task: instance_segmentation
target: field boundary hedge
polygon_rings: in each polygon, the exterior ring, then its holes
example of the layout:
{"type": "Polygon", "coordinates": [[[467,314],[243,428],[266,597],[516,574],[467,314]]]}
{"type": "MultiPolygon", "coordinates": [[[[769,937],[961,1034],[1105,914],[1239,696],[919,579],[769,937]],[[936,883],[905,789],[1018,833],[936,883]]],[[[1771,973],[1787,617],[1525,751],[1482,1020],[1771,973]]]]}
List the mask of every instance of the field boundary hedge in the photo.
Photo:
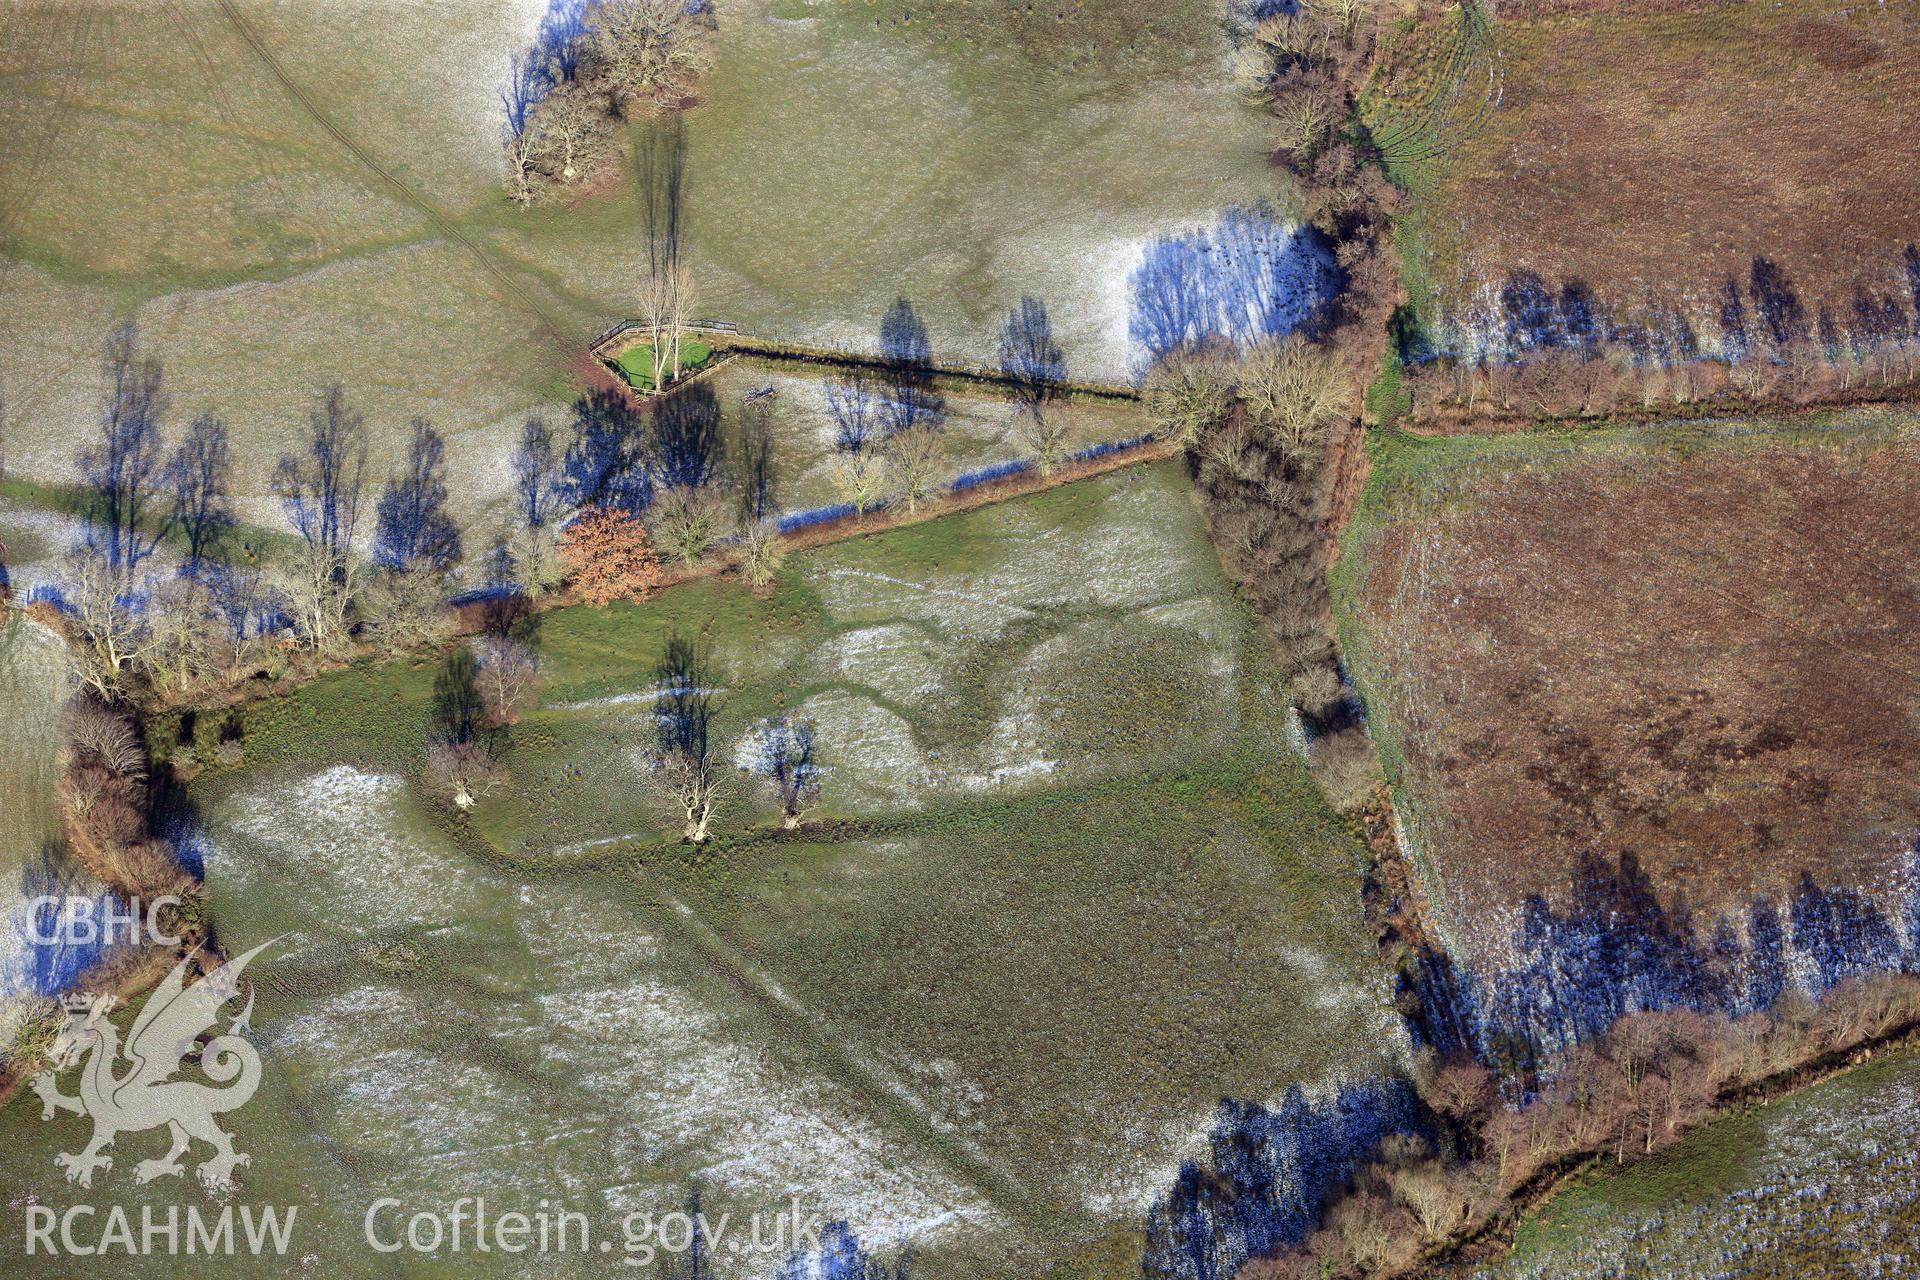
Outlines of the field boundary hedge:
{"type": "MultiPolygon", "coordinates": [[[[722,321],[701,321],[687,326],[685,332],[707,339],[715,355],[700,373],[716,367],[731,353],[773,361],[888,373],[899,366],[878,356],[831,347],[742,334],[736,326],[722,321]]],[[[930,373],[936,383],[982,386],[1010,390],[1017,382],[988,365],[934,362],[917,370],[930,373]]],[[[640,320],[627,319],[606,328],[588,346],[600,363],[612,367],[618,356],[639,342],[650,327],[640,320]]],[[[1055,395],[1113,401],[1136,402],[1142,397],[1139,389],[1130,383],[1069,379],[1053,384],[1055,395]]],[[[696,374],[658,394],[665,394],[700,377],[696,374]]]]}

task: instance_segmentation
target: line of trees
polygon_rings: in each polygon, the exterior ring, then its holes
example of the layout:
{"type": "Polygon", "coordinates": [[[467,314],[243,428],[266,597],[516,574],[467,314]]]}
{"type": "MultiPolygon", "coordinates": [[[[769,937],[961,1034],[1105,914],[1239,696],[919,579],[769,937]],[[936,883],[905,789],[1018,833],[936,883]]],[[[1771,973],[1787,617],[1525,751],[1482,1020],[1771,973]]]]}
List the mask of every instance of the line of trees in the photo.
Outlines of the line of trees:
{"type": "MultiPolygon", "coordinates": [[[[1920,915],[1914,895],[1885,910],[1847,886],[1819,886],[1808,874],[1781,910],[1762,899],[1739,917],[1700,921],[1682,896],[1664,902],[1628,854],[1615,866],[1595,857],[1579,868],[1561,902],[1530,901],[1513,931],[1516,969],[1483,977],[1459,972],[1432,946],[1412,960],[1423,990],[1416,1005],[1401,999],[1416,1049],[1412,1073],[1356,1082],[1317,1104],[1290,1093],[1277,1114],[1255,1104],[1223,1103],[1205,1159],[1187,1164],[1148,1216],[1147,1275],[1159,1277],[1355,1277],[1414,1274],[1458,1243],[1510,1218],[1516,1207],[1586,1161],[1627,1164],[1668,1147],[1729,1102],[1753,1096],[1856,1048],[1920,1025],[1920,915]]],[[[1417,931],[1387,944],[1409,952],[1421,921],[1405,918],[1418,886],[1392,875],[1369,896],[1369,920],[1387,912],[1417,931]]]]}
{"type": "MultiPolygon", "coordinates": [[[[219,730],[231,717],[208,715],[209,734],[185,738],[195,707],[225,700],[234,687],[372,652],[389,658],[441,644],[453,627],[450,592],[467,550],[451,511],[446,439],[427,418],[410,422],[401,458],[381,480],[371,469],[368,422],[338,383],[319,390],[298,445],[279,458],[270,476],[286,533],[262,538],[234,521],[231,447],[226,427],[214,414],[198,414],[173,444],[165,370],[128,327],[109,340],[99,430],[78,454],[87,536],[70,560],[47,618],[69,632],[88,688],[105,705],[186,708],[172,759],[229,764],[239,759],[239,740],[219,730]]],[[[732,542],[746,584],[766,590],[780,561],[770,390],[746,395],[729,427],[710,388],[694,385],[641,411],[618,393],[581,396],[564,440],[540,417],[526,421],[512,456],[513,500],[509,519],[478,558],[485,643],[462,651],[452,685],[494,689],[486,717],[446,716],[429,742],[429,786],[463,809],[501,777],[493,756],[537,665],[523,643],[532,601],[571,580],[590,604],[644,598],[664,579],[668,560],[689,567],[718,544],[732,542]]],[[[912,509],[938,492],[945,409],[925,324],[904,297],[880,321],[882,368],[836,384],[829,396],[843,452],[873,463],[887,497],[912,509]]],[[[1055,407],[1066,369],[1044,305],[1029,297],[1011,311],[1002,329],[1002,364],[1043,467],[1063,434],[1055,407]]],[[[774,788],[789,826],[815,805],[821,777],[811,725],[783,721],[761,728],[755,768],[774,788]]],[[[711,807],[706,752],[686,742],[659,755],[688,815],[688,839],[705,840],[711,807]]]]}
{"type": "Polygon", "coordinates": [[[1649,316],[1629,321],[1612,315],[1581,280],[1566,280],[1556,287],[1532,272],[1515,272],[1456,325],[1465,354],[1445,354],[1407,370],[1406,381],[1413,417],[1428,422],[1588,417],[1719,399],[1800,404],[1888,391],[1920,382],[1920,247],[1909,245],[1899,254],[1891,288],[1860,287],[1840,306],[1806,303],[1785,268],[1766,256],[1755,256],[1743,276],[1728,275],[1719,288],[1715,321],[1704,330],[1680,307],[1653,307],[1649,316]]]}
{"type": "MultiPolygon", "coordinates": [[[[879,337],[883,368],[878,372],[852,367],[828,380],[824,403],[834,427],[833,483],[840,500],[857,515],[897,501],[910,515],[944,491],[944,397],[937,389],[927,329],[907,299],[897,299],[882,321],[879,337]]],[[[997,341],[997,367],[1011,389],[1018,432],[1041,476],[1050,476],[1071,455],[1071,422],[1057,407],[1067,381],[1067,367],[1044,302],[1026,295],[1003,318],[997,341]]]]}
{"type": "Polygon", "coordinates": [[[1341,284],[1294,333],[1276,337],[1259,325],[1239,343],[1171,312],[1155,325],[1157,358],[1145,375],[1142,395],[1158,432],[1183,445],[1206,505],[1209,534],[1279,645],[1295,705],[1313,733],[1311,761],[1317,779],[1338,808],[1358,809],[1379,781],[1377,758],[1337,666],[1326,577],[1341,477],[1359,448],[1358,393],[1385,355],[1387,321],[1401,298],[1388,221],[1401,204],[1364,132],[1354,127],[1354,98],[1366,73],[1379,12],[1369,0],[1304,0],[1295,7],[1241,13],[1233,70],[1244,99],[1271,113],[1278,128],[1275,158],[1296,180],[1302,213],[1335,262],[1341,284]]]}
{"type": "Polygon", "coordinates": [[[366,423],[337,384],[320,390],[301,446],[280,458],[271,478],[290,532],[283,550],[237,539],[231,493],[233,461],[227,427],[211,412],[197,415],[170,449],[165,428],[170,407],[161,360],[141,353],[135,329],[118,329],[106,343],[104,393],[96,433],[76,455],[86,535],[67,560],[59,590],[67,611],[54,617],[71,632],[82,682],[105,703],[149,697],[179,705],[261,674],[277,675],[293,651],[334,659],[356,638],[392,655],[446,634],[447,575],[463,554],[459,534],[449,512],[444,439],[427,419],[413,421],[403,462],[388,475],[375,500],[371,544],[362,546],[363,496],[368,488],[366,423]],[[158,567],[162,546],[178,549],[178,564],[169,572],[158,567]]]}
{"type": "Polygon", "coordinates": [[[508,198],[524,206],[596,179],[614,160],[613,140],[618,124],[640,112],[673,113],[685,106],[712,63],[713,9],[681,0],[551,0],[530,51],[512,58],[499,94],[503,115],[501,138],[508,198]]]}
{"type": "MultiPolygon", "coordinates": [[[[369,435],[364,417],[337,383],[320,389],[299,446],[280,457],[270,479],[287,525],[285,539],[258,546],[234,536],[230,447],[224,425],[209,413],[197,416],[171,452],[165,439],[169,405],[162,362],[141,353],[137,333],[126,327],[107,342],[104,393],[96,436],[77,455],[86,524],[84,539],[70,556],[46,618],[69,635],[91,709],[76,725],[125,724],[134,705],[154,710],[217,703],[244,680],[280,677],[294,662],[326,663],[366,651],[390,657],[441,643],[452,632],[451,575],[464,554],[450,509],[445,439],[424,417],[411,422],[402,458],[376,490],[368,467],[369,435]]],[[[428,746],[428,786],[463,808],[501,776],[493,758],[505,730],[526,709],[537,674],[527,601],[560,584],[565,563],[556,529],[569,506],[551,431],[538,419],[528,422],[515,455],[515,518],[483,560],[500,591],[484,593],[483,633],[451,657],[436,690],[436,727],[428,746]]],[[[78,752],[68,805],[85,830],[106,823],[88,842],[146,866],[150,841],[125,839],[111,773],[97,750],[78,752]]],[[[178,719],[183,740],[170,749],[203,764],[237,762],[240,742],[222,728],[232,717],[189,711],[178,719]]]]}
{"type": "Polygon", "coordinates": [[[879,349],[884,365],[878,372],[853,367],[829,379],[824,390],[826,411],[835,431],[831,476],[837,494],[857,515],[896,500],[911,513],[940,493],[944,453],[945,397],[936,387],[929,331],[909,300],[903,297],[893,303],[879,325],[879,349]]]}
{"type": "MultiPolygon", "coordinates": [[[[1920,1020],[1920,980],[1889,925],[1847,890],[1817,891],[1804,882],[1792,906],[1794,961],[1757,962],[1738,1000],[1701,1001],[1679,994],[1738,950],[1720,930],[1709,946],[1616,906],[1603,926],[1589,918],[1606,895],[1581,889],[1565,913],[1530,906],[1524,968],[1479,987],[1435,949],[1403,944],[1410,977],[1400,996],[1417,1044],[1416,1122],[1378,1136],[1338,1134],[1308,1162],[1277,1151],[1272,1138],[1315,1131],[1307,1113],[1277,1128],[1227,1107],[1208,1160],[1187,1168],[1150,1214],[1146,1274],[1173,1277],[1341,1277],[1406,1274],[1496,1219],[1557,1174],[1597,1155],[1621,1163],[1658,1151],[1741,1091],[1920,1020]],[[1811,988],[1785,980],[1795,964],[1818,976],[1811,988]]],[[[1242,5],[1237,77],[1247,97],[1271,110],[1281,130],[1275,157],[1300,181],[1306,214],[1333,246],[1346,288],[1287,345],[1193,341],[1171,344],[1145,378],[1146,404],[1160,430],[1187,445],[1216,543],[1282,646],[1297,707],[1323,731],[1312,745],[1314,774],[1341,807],[1366,810],[1377,838],[1396,851],[1390,815],[1368,803],[1380,776],[1372,745],[1351,714],[1325,629],[1327,536],[1338,521],[1340,455],[1354,444],[1356,389],[1380,367],[1399,294],[1387,219],[1399,205],[1352,110],[1378,18],[1374,5],[1305,1],[1292,9],[1242,5]]],[[[1797,305],[1785,274],[1766,263],[1725,290],[1723,331],[1748,334],[1742,378],[1793,377],[1794,352],[1820,340],[1821,320],[1797,305]]],[[[1417,884],[1370,893],[1370,917],[1420,917],[1417,884]]],[[[1593,328],[1591,297],[1574,288],[1551,296],[1553,322],[1593,328]]],[[[1787,955],[1766,939],[1789,934],[1759,911],[1749,926],[1753,955],[1787,955]]],[[[1540,316],[1539,294],[1517,289],[1509,300],[1520,331],[1540,316]]],[[[1333,1111],[1350,1127],[1372,1113],[1338,1102],[1333,1111]]],[[[1178,335],[1185,323],[1171,311],[1157,332],[1178,335]]],[[[1643,886],[1622,893],[1644,906],[1652,892],[1643,886]]],[[[1877,297],[1861,313],[1885,325],[1877,297]]]]}
{"type": "MultiPolygon", "coordinates": [[[[1616,1165],[1632,1163],[1671,1147],[1728,1102],[1850,1048],[1898,1032],[1920,1020],[1920,976],[1892,972],[1848,979],[1815,1000],[1796,987],[1766,1011],[1731,1017],[1680,1009],[1629,1014],[1559,1058],[1553,1078],[1518,1103],[1503,1099],[1501,1079],[1471,1058],[1421,1054],[1415,1075],[1423,1112],[1418,1134],[1381,1144],[1329,1200],[1311,1230],[1248,1262],[1235,1273],[1243,1280],[1321,1280],[1406,1273],[1511,1213],[1512,1206],[1562,1173],[1593,1159],[1616,1165]]],[[[1276,1212],[1276,1207],[1232,1204],[1229,1198],[1188,1202],[1182,1229],[1192,1235],[1227,1236],[1237,1221],[1276,1212]]],[[[1169,1268],[1168,1277],[1204,1274],[1169,1268]]]]}

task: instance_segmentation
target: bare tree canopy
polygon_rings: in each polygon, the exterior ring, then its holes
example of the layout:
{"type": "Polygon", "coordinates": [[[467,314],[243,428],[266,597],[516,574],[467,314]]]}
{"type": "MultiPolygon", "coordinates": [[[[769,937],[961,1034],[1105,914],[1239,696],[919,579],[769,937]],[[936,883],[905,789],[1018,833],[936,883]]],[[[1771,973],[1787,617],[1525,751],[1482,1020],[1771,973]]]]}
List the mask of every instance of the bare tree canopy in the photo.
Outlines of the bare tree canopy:
{"type": "Polygon", "coordinates": [[[661,790],[683,811],[683,839],[699,845],[707,840],[715,796],[715,776],[711,737],[712,718],[716,709],[718,674],[689,639],[671,634],[656,670],[656,777],[661,790]]]}
{"type": "Polygon", "coordinates": [[[1240,376],[1241,396],[1254,420],[1271,431],[1289,454],[1313,454],[1323,447],[1331,428],[1349,414],[1353,401],[1352,380],[1335,354],[1292,335],[1279,341],[1259,344],[1244,360],[1240,376]]]}
{"type": "Polygon", "coordinates": [[[602,0],[590,10],[591,34],[587,48],[587,78],[599,85],[620,108],[643,101],[670,105],[687,96],[713,63],[707,27],[683,0],[602,0]]]}

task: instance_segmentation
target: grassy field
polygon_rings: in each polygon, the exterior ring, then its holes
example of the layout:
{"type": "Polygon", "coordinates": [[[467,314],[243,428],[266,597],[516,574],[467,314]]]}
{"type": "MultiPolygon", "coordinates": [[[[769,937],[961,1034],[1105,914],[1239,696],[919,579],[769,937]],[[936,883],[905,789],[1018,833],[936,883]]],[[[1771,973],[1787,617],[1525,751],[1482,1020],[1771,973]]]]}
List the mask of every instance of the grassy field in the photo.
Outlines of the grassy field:
{"type": "MultiPolygon", "coordinates": [[[[578,204],[513,210],[498,192],[496,83],[537,22],[539,5],[430,7],[390,3],[349,7],[246,0],[235,19],[213,0],[107,6],[33,0],[0,14],[0,332],[9,468],[43,482],[69,480],[75,440],[97,413],[99,348],[116,321],[136,318],[168,368],[176,426],[205,408],[224,414],[234,433],[243,516],[276,524],[268,482],[276,456],[299,440],[317,387],[338,378],[369,419],[374,477],[396,465],[411,416],[425,413],[448,438],[452,487],[463,519],[484,524],[505,504],[509,452],[528,413],[564,417],[577,347],[611,321],[634,313],[644,247],[631,183],[578,204]]],[[[1211,218],[1218,207],[1275,193],[1258,113],[1234,109],[1211,73],[1225,53],[1213,5],[1189,0],[1142,26],[1079,5],[1055,15],[927,15],[895,5],[819,4],[804,21],[775,21],[759,2],[721,3],[717,67],[690,125],[690,253],[704,312],[769,336],[874,346],[882,313],[902,294],[921,308],[940,359],[991,361],[999,318],[1026,292],[1048,301],[1073,375],[1125,372],[1125,263],[1144,236],[1211,218]],[[1197,146],[1184,121],[1209,121],[1197,146]]]]}
{"type": "MultiPolygon", "coordinates": [[[[515,730],[509,761],[518,782],[506,796],[483,802],[475,821],[502,847],[533,857],[621,838],[646,843],[671,817],[633,783],[637,752],[649,743],[654,662],[669,631],[697,636],[727,680],[717,726],[731,758],[759,719],[783,711],[807,715],[819,724],[827,816],[899,815],[1066,783],[1102,782],[1193,768],[1280,715],[1261,639],[1218,571],[1179,468],[1165,462],[797,555],[769,598],[756,598],[734,581],[701,580],[640,606],[568,610],[541,618],[542,706],[515,730]]],[[[260,704],[248,733],[257,757],[303,756],[325,747],[365,767],[405,767],[418,760],[426,738],[435,667],[398,665],[343,671],[297,699],[260,704]]],[[[722,811],[721,830],[740,830],[772,816],[772,796],[762,785],[735,777],[722,811]]]]}
{"type": "MultiPolygon", "coordinates": [[[[653,389],[652,362],[652,350],[651,345],[643,344],[629,348],[614,362],[630,385],[641,391],[653,389]]],[[[712,347],[696,339],[688,339],[682,343],[681,358],[683,371],[696,370],[705,364],[712,354],[712,347]]]]}
{"type": "MultiPolygon", "coordinates": [[[[1407,275],[1442,333],[1490,306],[1513,273],[1533,272],[1556,292],[1569,283],[1586,285],[1617,316],[1644,319],[1653,303],[1683,306],[1708,338],[1715,336],[1719,289],[1729,272],[1746,282],[1752,257],[1765,255],[1785,269],[1810,316],[1824,302],[1849,321],[1856,286],[1884,292],[1898,284],[1898,253],[1914,238],[1920,179],[1884,158],[1903,151],[1920,114],[1920,11],[1913,3],[1776,5],[1754,1],[1693,6],[1667,15],[1591,13],[1539,21],[1497,20],[1496,108],[1445,112],[1398,172],[1418,196],[1407,230],[1422,248],[1407,275]]],[[[1381,92],[1384,122],[1421,117],[1458,31],[1450,13],[1397,32],[1381,92]]],[[[1489,95],[1479,64],[1461,102],[1473,107],[1489,95]]]]}
{"type": "Polygon", "coordinates": [[[1596,1280],[1655,1274],[1689,1280],[1735,1275],[1763,1280],[1869,1274],[1893,1260],[1905,1261],[1920,1218],[1920,1151],[1913,1142],[1913,1124],[1920,1101],[1920,1063],[1904,1052],[1782,1101],[1714,1123],[1669,1152],[1614,1176],[1596,1175],[1563,1192],[1518,1227],[1513,1255],[1492,1268],[1459,1270],[1494,1280],[1528,1280],[1565,1275],[1570,1267],[1596,1280]]]}
{"type": "Polygon", "coordinates": [[[1072,3],[1035,8],[825,0],[802,22],[770,22],[745,16],[723,29],[723,52],[703,108],[689,116],[694,259],[706,307],[756,330],[871,348],[880,316],[898,295],[910,297],[927,317],[936,350],[964,360],[990,360],[1005,310],[1028,292],[1048,302],[1072,372],[1105,378],[1126,374],[1124,274],[1142,237],[1206,221],[1225,204],[1289,195],[1264,159],[1269,145],[1258,113],[1235,107],[1225,87],[1219,6],[1192,2],[1157,7],[1148,21],[1120,6],[1072,3]]]}
{"type": "MultiPolygon", "coordinates": [[[[1283,738],[1280,692],[1259,634],[1219,573],[1178,468],[1160,463],[793,557],[768,600],[710,581],[674,589],[643,606],[564,610],[543,619],[543,702],[503,751],[514,785],[453,826],[415,792],[435,668],[400,664],[347,671],[249,713],[247,765],[196,780],[216,921],[231,945],[287,933],[255,1022],[271,1050],[272,1102],[235,1116],[250,1196],[316,1203],[310,1249],[342,1274],[358,1273],[357,1207],[384,1193],[412,1200],[483,1192],[503,1204],[556,1184],[590,1214],[671,1206],[697,1180],[714,1210],[773,1209],[797,1193],[811,1212],[850,1216],[868,1241],[914,1243],[917,1275],[1132,1274],[1144,1207],[1204,1135],[1219,1096],[1273,1098],[1288,1084],[1372,1071],[1401,1051],[1398,1024],[1356,910],[1362,850],[1328,811],[1283,738]],[[750,720],[785,705],[818,719],[830,771],[824,813],[843,822],[799,839],[769,840],[770,802],[744,778],[724,797],[718,841],[697,856],[657,835],[664,822],[636,771],[658,643],[673,627],[697,632],[728,676],[718,732],[730,749],[750,720]],[[1106,638],[1090,648],[1055,643],[1082,632],[1106,638]]],[[[0,1117],[0,1185],[38,1185],[38,1166],[72,1135],[19,1104],[0,1117]]],[[[770,1266],[727,1259],[727,1276],[765,1276],[770,1266]]]]}
{"type": "Polygon", "coordinates": [[[1441,900],[1473,943],[1504,941],[1505,913],[1526,894],[1564,888],[1581,853],[1633,851],[1666,892],[1684,891],[1695,909],[1741,904],[1753,893],[1783,894],[1805,870],[1820,879],[1886,891],[1920,813],[1910,753],[1917,673],[1901,630],[1912,615],[1916,441],[1903,414],[1838,416],[1782,428],[1756,423],[1447,443],[1388,437],[1336,574],[1344,638],[1441,900]]]}
{"type": "Polygon", "coordinates": [[[0,625],[0,718],[9,728],[0,745],[0,861],[0,998],[10,994],[21,977],[24,939],[16,934],[15,903],[23,869],[38,860],[47,846],[63,844],[54,786],[57,774],[55,745],[68,674],[68,661],[56,636],[15,610],[0,625]]]}

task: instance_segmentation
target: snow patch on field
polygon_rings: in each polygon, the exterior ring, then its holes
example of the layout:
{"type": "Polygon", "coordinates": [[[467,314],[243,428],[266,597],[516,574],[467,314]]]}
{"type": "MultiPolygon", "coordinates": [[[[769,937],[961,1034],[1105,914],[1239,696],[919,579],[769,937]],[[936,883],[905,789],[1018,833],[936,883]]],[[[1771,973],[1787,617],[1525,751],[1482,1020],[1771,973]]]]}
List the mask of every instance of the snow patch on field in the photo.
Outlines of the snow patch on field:
{"type": "Polygon", "coordinates": [[[939,781],[905,719],[848,690],[831,690],[807,699],[799,711],[816,722],[823,757],[836,771],[836,789],[850,790],[861,805],[918,807],[925,793],[939,781]]]}
{"type": "MultiPolygon", "coordinates": [[[[546,1057],[566,1063],[623,1124],[644,1135],[651,1158],[661,1163],[692,1157],[700,1162],[690,1175],[708,1186],[720,1186],[743,1202],[777,1206],[793,1196],[847,1218],[864,1237],[918,1239],[969,1221],[984,1225],[991,1211],[951,1177],[921,1167],[816,1077],[793,1077],[726,1028],[719,1016],[661,983],[645,981],[601,990],[543,996],[540,1003],[545,1024],[561,1029],[545,1047],[546,1057]]],[[[650,1198],[615,1185],[605,1188],[613,1208],[650,1208],[650,1198]]]]}
{"type": "Polygon", "coordinates": [[[988,789],[1027,779],[1052,775],[1062,762],[1044,753],[1056,745],[1054,735],[1031,711],[1016,711],[998,719],[986,741],[969,755],[974,763],[969,771],[957,774],[954,780],[959,786],[971,790],[988,789]]]}
{"type": "Polygon", "coordinates": [[[835,637],[816,649],[812,661],[822,672],[871,687],[887,698],[907,702],[939,692],[941,675],[937,657],[940,647],[920,629],[901,623],[855,629],[835,637]]]}
{"type": "MultiPolygon", "coordinates": [[[[546,709],[564,711],[589,711],[658,703],[660,693],[660,685],[653,685],[643,689],[627,691],[616,694],[576,701],[546,704],[546,709]]],[[[695,690],[694,692],[716,698],[724,696],[727,691],[721,688],[695,690]]]]}
{"type": "MultiPolygon", "coordinates": [[[[339,765],[295,781],[257,783],[242,795],[226,818],[233,831],[300,865],[299,875],[314,882],[304,895],[311,910],[325,903],[349,904],[358,922],[373,928],[440,921],[477,913],[481,894],[465,868],[434,847],[400,777],[339,765]]],[[[227,893],[244,893],[259,876],[278,876],[278,868],[249,857],[230,856],[218,830],[207,842],[208,874],[227,893]]]]}
{"type": "MultiPolygon", "coordinates": [[[[926,581],[915,581],[873,571],[837,567],[826,572],[829,580],[849,582],[834,605],[850,612],[862,606],[898,602],[910,613],[925,611],[930,620],[942,622],[963,633],[984,628],[995,634],[1007,618],[1030,616],[1035,610],[1007,598],[1006,591],[975,588],[972,576],[926,581]],[[984,610],[985,618],[975,617],[984,610]]],[[[1003,585],[998,575],[988,578],[988,585],[997,588],[1003,585]]]]}
{"type": "Polygon", "coordinates": [[[1214,1112],[1210,1105],[1150,1130],[1131,1124],[1122,1124],[1126,1148],[1136,1153],[1153,1152],[1152,1156],[1137,1154],[1131,1161],[1109,1162],[1085,1170],[1086,1191],[1081,1200],[1091,1213],[1104,1218],[1139,1219],[1176,1178],[1182,1161],[1201,1158],[1207,1150],[1214,1112]]]}
{"type": "Polygon", "coordinates": [[[995,767],[989,773],[962,775],[958,780],[961,786],[970,790],[982,790],[1005,785],[1009,783],[1053,774],[1060,762],[1050,759],[1032,759],[1017,764],[995,767]]]}

